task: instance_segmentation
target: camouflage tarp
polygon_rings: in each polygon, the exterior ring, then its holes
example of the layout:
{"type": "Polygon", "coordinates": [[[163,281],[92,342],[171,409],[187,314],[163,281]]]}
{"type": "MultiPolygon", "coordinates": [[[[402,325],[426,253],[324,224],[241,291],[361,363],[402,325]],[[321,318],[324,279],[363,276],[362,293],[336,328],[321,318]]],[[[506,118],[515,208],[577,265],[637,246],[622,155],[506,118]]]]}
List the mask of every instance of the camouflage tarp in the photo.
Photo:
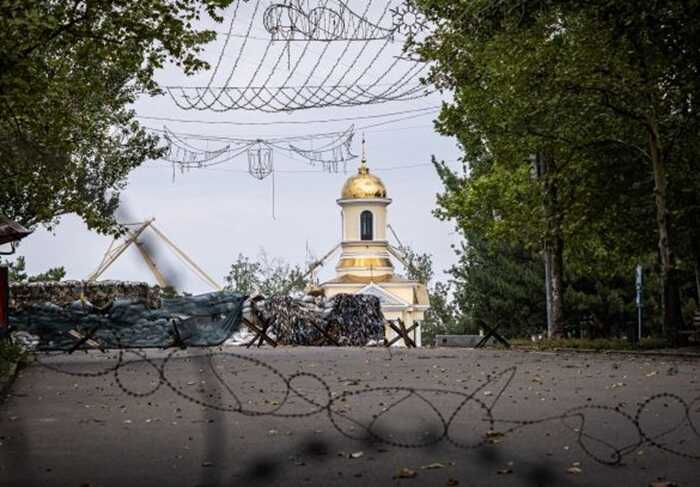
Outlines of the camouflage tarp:
{"type": "Polygon", "coordinates": [[[379,301],[375,296],[341,294],[330,299],[306,297],[298,299],[287,296],[273,296],[266,299],[262,298],[252,303],[258,313],[251,313],[249,318],[259,322],[258,325],[267,325],[267,333],[276,339],[279,345],[324,345],[335,344],[343,346],[364,346],[373,341],[381,341],[384,336],[384,320],[379,301]]]}

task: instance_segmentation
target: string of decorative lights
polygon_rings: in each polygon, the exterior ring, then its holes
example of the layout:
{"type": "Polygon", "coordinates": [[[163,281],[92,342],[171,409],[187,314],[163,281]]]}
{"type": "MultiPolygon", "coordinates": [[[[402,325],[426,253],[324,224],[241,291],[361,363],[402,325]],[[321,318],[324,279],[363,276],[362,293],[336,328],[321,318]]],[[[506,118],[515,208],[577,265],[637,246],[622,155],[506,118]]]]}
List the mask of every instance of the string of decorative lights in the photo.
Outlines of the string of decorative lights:
{"type": "Polygon", "coordinates": [[[273,160],[273,150],[279,150],[287,152],[293,152],[303,157],[312,165],[320,164],[327,172],[339,172],[341,165],[345,171],[347,162],[357,157],[351,151],[352,140],[354,135],[354,125],[342,132],[304,136],[303,140],[321,140],[326,138],[333,137],[331,141],[319,147],[307,149],[296,146],[288,142],[298,138],[262,139],[252,139],[232,138],[227,146],[216,150],[202,149],[190,144],[186,139],[193,138],[175,133],[166,127],[162,129],[163,137],[167,144],[167,153],[162,159],[172,163],[174,175],[178,165],[182,173],[185,169],[210,167],[228,162],[247,152],[250,174],[259,179],[263,179],[273,173],[274,169],[273,160]],[[238,147],[231,148],[232,144],[238,147]],[[286,141],[287,145],[281,143],[286,141]]]}
{"type": "Polygon", "coordinates": [[[304,125],[351,121],[375,119],[426,111],[435,112],[440,108],[439,104],[426,107],[408,110],[399,111],[370,115],[350,117],[325,119],[307,120],[274,121],[262,122],[217,121],[216,120],[188,119],[169,117],[145,116],[137,115],[136,118],[148,120],[183,123],[190,124],[215,125],[250,126],[298,125],[304,125]]]}
{"type": "MultiPolygon", "coordinates": [[[[271,48],[274,44],[274,39],[270,39],[267,44],[264,55],[258,64],[258,67],[252,77],[251,77],[245,90],[241,90],[237,99],[230,103],[237,104],[242,100],[253,85],[257,76],[267,57],[271,48]]],[[[302,53],[297,60],[293,68],[289,72],[283,84],[289,83],[299,67],[309,48],[311,42],[307,42],[302,53]]],[[[281,50],[275,63],[262,86],[266,86],[272,78],[284,56],[285,50],[281,50]]],[[[308,73],[307,80],[313,77],[320,63],[320,61],[324,56],[328,46],[325,46],[324,51],[318,56],[317,61],[313,68],[308,73]]],[[[259,97],[259,92],[253,90],[254,99],[259,97]]],[[[207,108],[217,111],[221,111],[212,105],[207,108]]],[[[289,46],[287,46],[286,52],[289,57],[290,52],[289,46]]],[[[324,0],[324,4],[322,8],[327,4],[328,0],[324,0]]],[[[228,97],[229,93],[221,93],[228,97]]],[[[254,14],[251,19],[251,23],[255,16],[254,14]]],[[[253,101],[249,99],[248,102],[253,101]]]]}
{"type": "MultiPolygon", "coordinates": [[[[185,140],[195,140],[236,144],[246,144],[259,141],[264,140],[270,143],[292,143],[302,141],[318,140],[322,139],[337,138],[348,132],[346,131],[335,131],[309,134],[294,136],[269,136],[253,138],[246,137],[221,136],[217,135],[177,132],[168,129],[168,133],[172,136],[176,136],[185,140]]],[[[439,110],[437,108],[418,113],[357,127],[354,130],[368,131],[371,129],[404,121],[422,117],[436,113],[439,110]]],[[[166,133],[166,129],[161,129],[150,127],[145,127],[147,130],[158,133],[166,133]]]]}
{"type": "Polygon", "coordinates": [[[252,110],[267,112],[284,112],[312,108],[338,106],[354,106],[420,98],[431,92],[415,80],[426,69],[426,65],[397,55],[383,72],[372,80],[366,79],[372,67],[379,65],[382,55],[398,35],[415,36],[426,28],[426,23],[410,0],[388,0],[376,21],[368,19],[373,0],[366,1],[364,11],[355,12],[343,0],[334,0],[330,7],[329,0],[288,0],[270,5],[259,16],[261,0],[249,2],[251,15],[244,35],[232,32],[242,11],[246,10],[238,1],[220,53],[209,81],[204,87],[169,86],[165,88],[178,107],[187,110],[209,110],[213,111],[252,110]],[[255,70],[247,83],[237,86],[231,84],[248,47],[256,38],[250,35],[254,26],[261,24],[270,36],[255,70]],[[213,86],[222,65],[222,59],[230,44],[229,40],[234,35],[243,38],[231,68],[221,86],[213,86]],[[324,42],[324,47],[309,69],[304,70],[303,79],[296,83],[292,82],[307,56],[311,43],[324,42]],[[281,83],[272,83],[286,54],[290,71],[281,83]],[[277,50],[277,58],[261,84],[257,81],[269,56],[277,50]],[[311,80],[321,66],[329,68],[320,83],[312,84],[311,80]],[[334,61],[329,62],[328,55],[339,41],[346,41],[334,61]],[[381,39],[383,44],[370,55],[371,44],[381,39]],[[292,43],[304,42],[301,52],[293,52],[292,43]],[[339,69],[347,55],[354,57],[344,69],[339,69]],[[351,45],[361,43],[360,50],[351,55],[351,45]],[[393,76],[388,88],[382,89],[377,88],[393,76]],[[386,16],[391,16],[391,25],[382,25],[386,16]],[[370,60],[356,73],[356,67],[366,59],[370,60]],[[404,65],[409,66],[404,70],[399,69],[404,65]]]}
{"type": "MultiPolygon", "coordinates": [[[[340,64],[353,43],[353,38],[349,37],[342,51],[335,61],[331,69],[319,86],[324,86],[330,80],[332,75],[340,64]]],[[[371,37],[373,36],[375,31],[373,29],[372,33],[365,33],[369,36],[360,50],[340,78],[335,84],[341,84],[350,71],[352,70],[367,48],[370,44],[371,37]]],[[[323,100],[311,101],[311,99],[317,95],[321,88],[319,87],[307,98],[305,98],[303,103],[310,104],[318,103],[322,104],[323,100]]],[[[383,11],[379,21],[381,22],[389,8],[388,2],[383,11]]],[[[367,15],[372,2],[369,1],[363,13],[363,17],[367,15]]],[[[361,22],[357,24],[356,29],[353,34],[355,37],[362,25],[361,22]]],[[[325,43],[326,48],[332,44],[325,43]]],[[[290,108],[288,103],[286,108],[290,108]]],[[[321,58],[319,55],[319,62],[321,58]]]]}
{"type": "MultiPolygon", "coordinates": [[[[385,167],[377,166],[373,166],[372,172],[382,172],[399,171],[429,167],[433,167],[432,163],[424,163],[417,163],[393,166],[385,167]]],[[[248,174],[249,170],[241,169],[214,167],[204,167],[200,170],[207,171],[227,173],[248,174]]],[[[275,173],[296,174],[319,174],[319,169],[275,169],[275,173]]],[[[159,164],[155,161],[143,166],[145,169],[168,169],[172,166],[164,164],[159,164]]],[[[441,162],[452,163],[461,162],[463,159],[450,159],[441,162]]]]}

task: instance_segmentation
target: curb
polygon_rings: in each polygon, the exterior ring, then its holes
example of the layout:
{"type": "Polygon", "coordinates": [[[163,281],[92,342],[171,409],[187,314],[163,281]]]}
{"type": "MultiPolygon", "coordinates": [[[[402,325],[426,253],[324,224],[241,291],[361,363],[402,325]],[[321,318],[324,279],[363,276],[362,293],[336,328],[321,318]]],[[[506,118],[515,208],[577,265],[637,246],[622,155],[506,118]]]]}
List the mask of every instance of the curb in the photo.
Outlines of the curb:
{"type": "Polygon", "coordinates": [[[700,359],[700,353],[688,352],[672,352],[649,350],[610,350],[588,349],[564,348],[555,348],[548,350],[542,350],[534,348],[513,348],[513,350],[519,350],[531,352],[556,352],[577,353],[600,354],[617,354],[639,356],[651,356],[675,358],[700,359]]]}

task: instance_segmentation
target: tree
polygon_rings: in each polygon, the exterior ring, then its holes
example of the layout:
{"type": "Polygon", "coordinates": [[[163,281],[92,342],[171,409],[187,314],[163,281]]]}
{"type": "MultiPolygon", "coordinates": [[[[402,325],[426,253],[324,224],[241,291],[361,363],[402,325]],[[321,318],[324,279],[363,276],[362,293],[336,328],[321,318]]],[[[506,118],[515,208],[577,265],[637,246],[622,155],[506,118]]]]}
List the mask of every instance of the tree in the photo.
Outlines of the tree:
{"type": "Polygon", "coordinates": [[[236,261],[232,265],[229,273],[225,278],[226,288],[247,295],[260,294],[267,296],[280,294],[301,293],[306,289],[308,282],[301,267],[289,264],[280,259],[270,259],[265,251],[261,249],[257,261],[252,261],[243,254],[239,254],[236,261]]]}
{"type": "MultiPolygon", "coordinates": [[[[501,175],[500,183],[507,181],[502,173],[523,171],[528,152],[544,163],[540,188],[534,187],[532,194],[540,193],[543,212],[540,218],[518,222],[501,214],[495,214],[489,230],[508,227],[511,234],[528,225],[540,229],[539,240],[554,242],[555,259],[561,261],[576,232],[589,233],[577,223],[577,216],[589,222],[598,218],[585,208],[597,205],[593,198],[595,179],[582,178],[586,167],[608,162],[604,176],[616,182],[614,164],[622,148],[626,153],[619,159],[638,163],[635,181],[652,177],[653,184],[646,196],[655,206],[654,224],[663,285],[664,323],[671,334],[681,326],[677,253],[680,246],[671,239],[673,226],[683,226],[669,204],[688,182],[675,180],[672,171],[677,171],[684,138],[698,132],[697,110],[700,37],[696,20],[700,5],[686,1],[646,2],[599,0],[584,2],[510,0],[504,1],[484,0],[445,2],[437,0],[419,0],[420,7],[438,27],[417,49],[425,59],[435,62],[430,78],[438,88],[454,90],[454,103],[444,106],[438,125],[440,132],[458,136],[468,162],[491,160],[489,175],[501,175]],[[669,194],[669,180],[679,185],[669,194]]],[[[499,196],[508,196],[532,186],[501,184],[499,196]]],[[[602,200],[607,204],[629,189],[629,180],[602,200]]],[[[510,204],[509,213],[517,213],[519,202],[509,199],[503,206],[510,204]]],[[[565,269],[557,264],[551,267],[561,280],[565,269]]],[[[609,215],[599,215],[601,221],[610,221],[609,215]]],[[[529,246],[535,241],[520,237],[529,246]]],[[[616,213],[613,218],[624,218],[624,213],[616,213]]]]}
{"type": "Polygon", "coordinates": [[[545,294],[542,285],[544,278],[543,268],[539,257],[521,247],[501,242],[494,242],[480,238],[477,234],[470,234],[458,252],[459,260],[450,270],[456,289],[455,300],[462,313],[470,317],[474,329],[480,328],[481,323],[499,327],[500,332],[511,337],[521,337],[541,333],[546,320],[546,309],[545,294]]]}
{"type": "Polygon", "coordinates": [[[450,282],[434,282],[434,276],[432,256],[426,253],[420,253],[407,246],[400,247],[406,266],[407,278],[419,282],[428,288],[429,294],[430,308],[426,311],[422,325],[425,342],[430,343],[436,334],[463,334],[467,332],[468,325],[466,315],[461,313],[453,297],[453,288],[450,282]]]}
{"type": "Polygon", "coordinates": [[[240,293],[246,295],[252,295],[259,291],[260,283],[259,275],[261,270],[261,265],[257,262],[251,262],[250,259],[242,254],[239,254],[236,261],[232,264],[228,275],[225,276],[226,288],[240,293]]]}
{"type": "Polygon", "coordinates": [[[30,277],[26,272],[26,259],[22,256],[18,256],[14,262],[5,262],[9,270],[9,280],[11,283],[52,282],[59,282],[65,277],[66,272],[64,267],[51,268],[44,272],[30,277]]]}
{"type": "Polygon", "coordinates": [[[34,0],[0,0],[0,182],[0,212],[28,227],[43,224],[50,227],[57,223],[61,215],[75,212],[92,228],[106,233],[116,230],[114,214],[119,204],[119,194],[130,171],[147,160],[163,155],[157,138],[140,126],[130,106],[140,94],[157,95],[160,91],[153,74],[168,62],[174,62],[188,75],[208,66],[198,56],[203,44],[215,38],[214,31],[199,30],[194,26],[204,14],[220,22],[218,12],[234,0],[185,0],[174,2],[163,0],[77,0],[53,2],[38,2],[34,0]]]}

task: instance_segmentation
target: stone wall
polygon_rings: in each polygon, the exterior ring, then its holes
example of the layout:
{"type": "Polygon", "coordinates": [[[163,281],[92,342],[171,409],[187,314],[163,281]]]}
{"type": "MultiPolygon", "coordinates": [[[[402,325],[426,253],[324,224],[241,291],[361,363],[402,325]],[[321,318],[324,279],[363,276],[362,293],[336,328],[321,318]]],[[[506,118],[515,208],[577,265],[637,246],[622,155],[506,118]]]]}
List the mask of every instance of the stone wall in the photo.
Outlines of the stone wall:
{"type": "Polygon", "coordinates": [[[83,281],[65,281],[61,282],[47,282],[10,284],[10,311],[16,311],[35,304],[50,303],[61,305],[66,305],[78,300],[84,295],[84,298],[95,306],[100,307],[106,306],[116,299],[132,299],[144,302],[148,308],[160,308],[161,289],[156,286],[150,286],[146,283],[115,281],[103,281],[91,283],[83,281]]]}

